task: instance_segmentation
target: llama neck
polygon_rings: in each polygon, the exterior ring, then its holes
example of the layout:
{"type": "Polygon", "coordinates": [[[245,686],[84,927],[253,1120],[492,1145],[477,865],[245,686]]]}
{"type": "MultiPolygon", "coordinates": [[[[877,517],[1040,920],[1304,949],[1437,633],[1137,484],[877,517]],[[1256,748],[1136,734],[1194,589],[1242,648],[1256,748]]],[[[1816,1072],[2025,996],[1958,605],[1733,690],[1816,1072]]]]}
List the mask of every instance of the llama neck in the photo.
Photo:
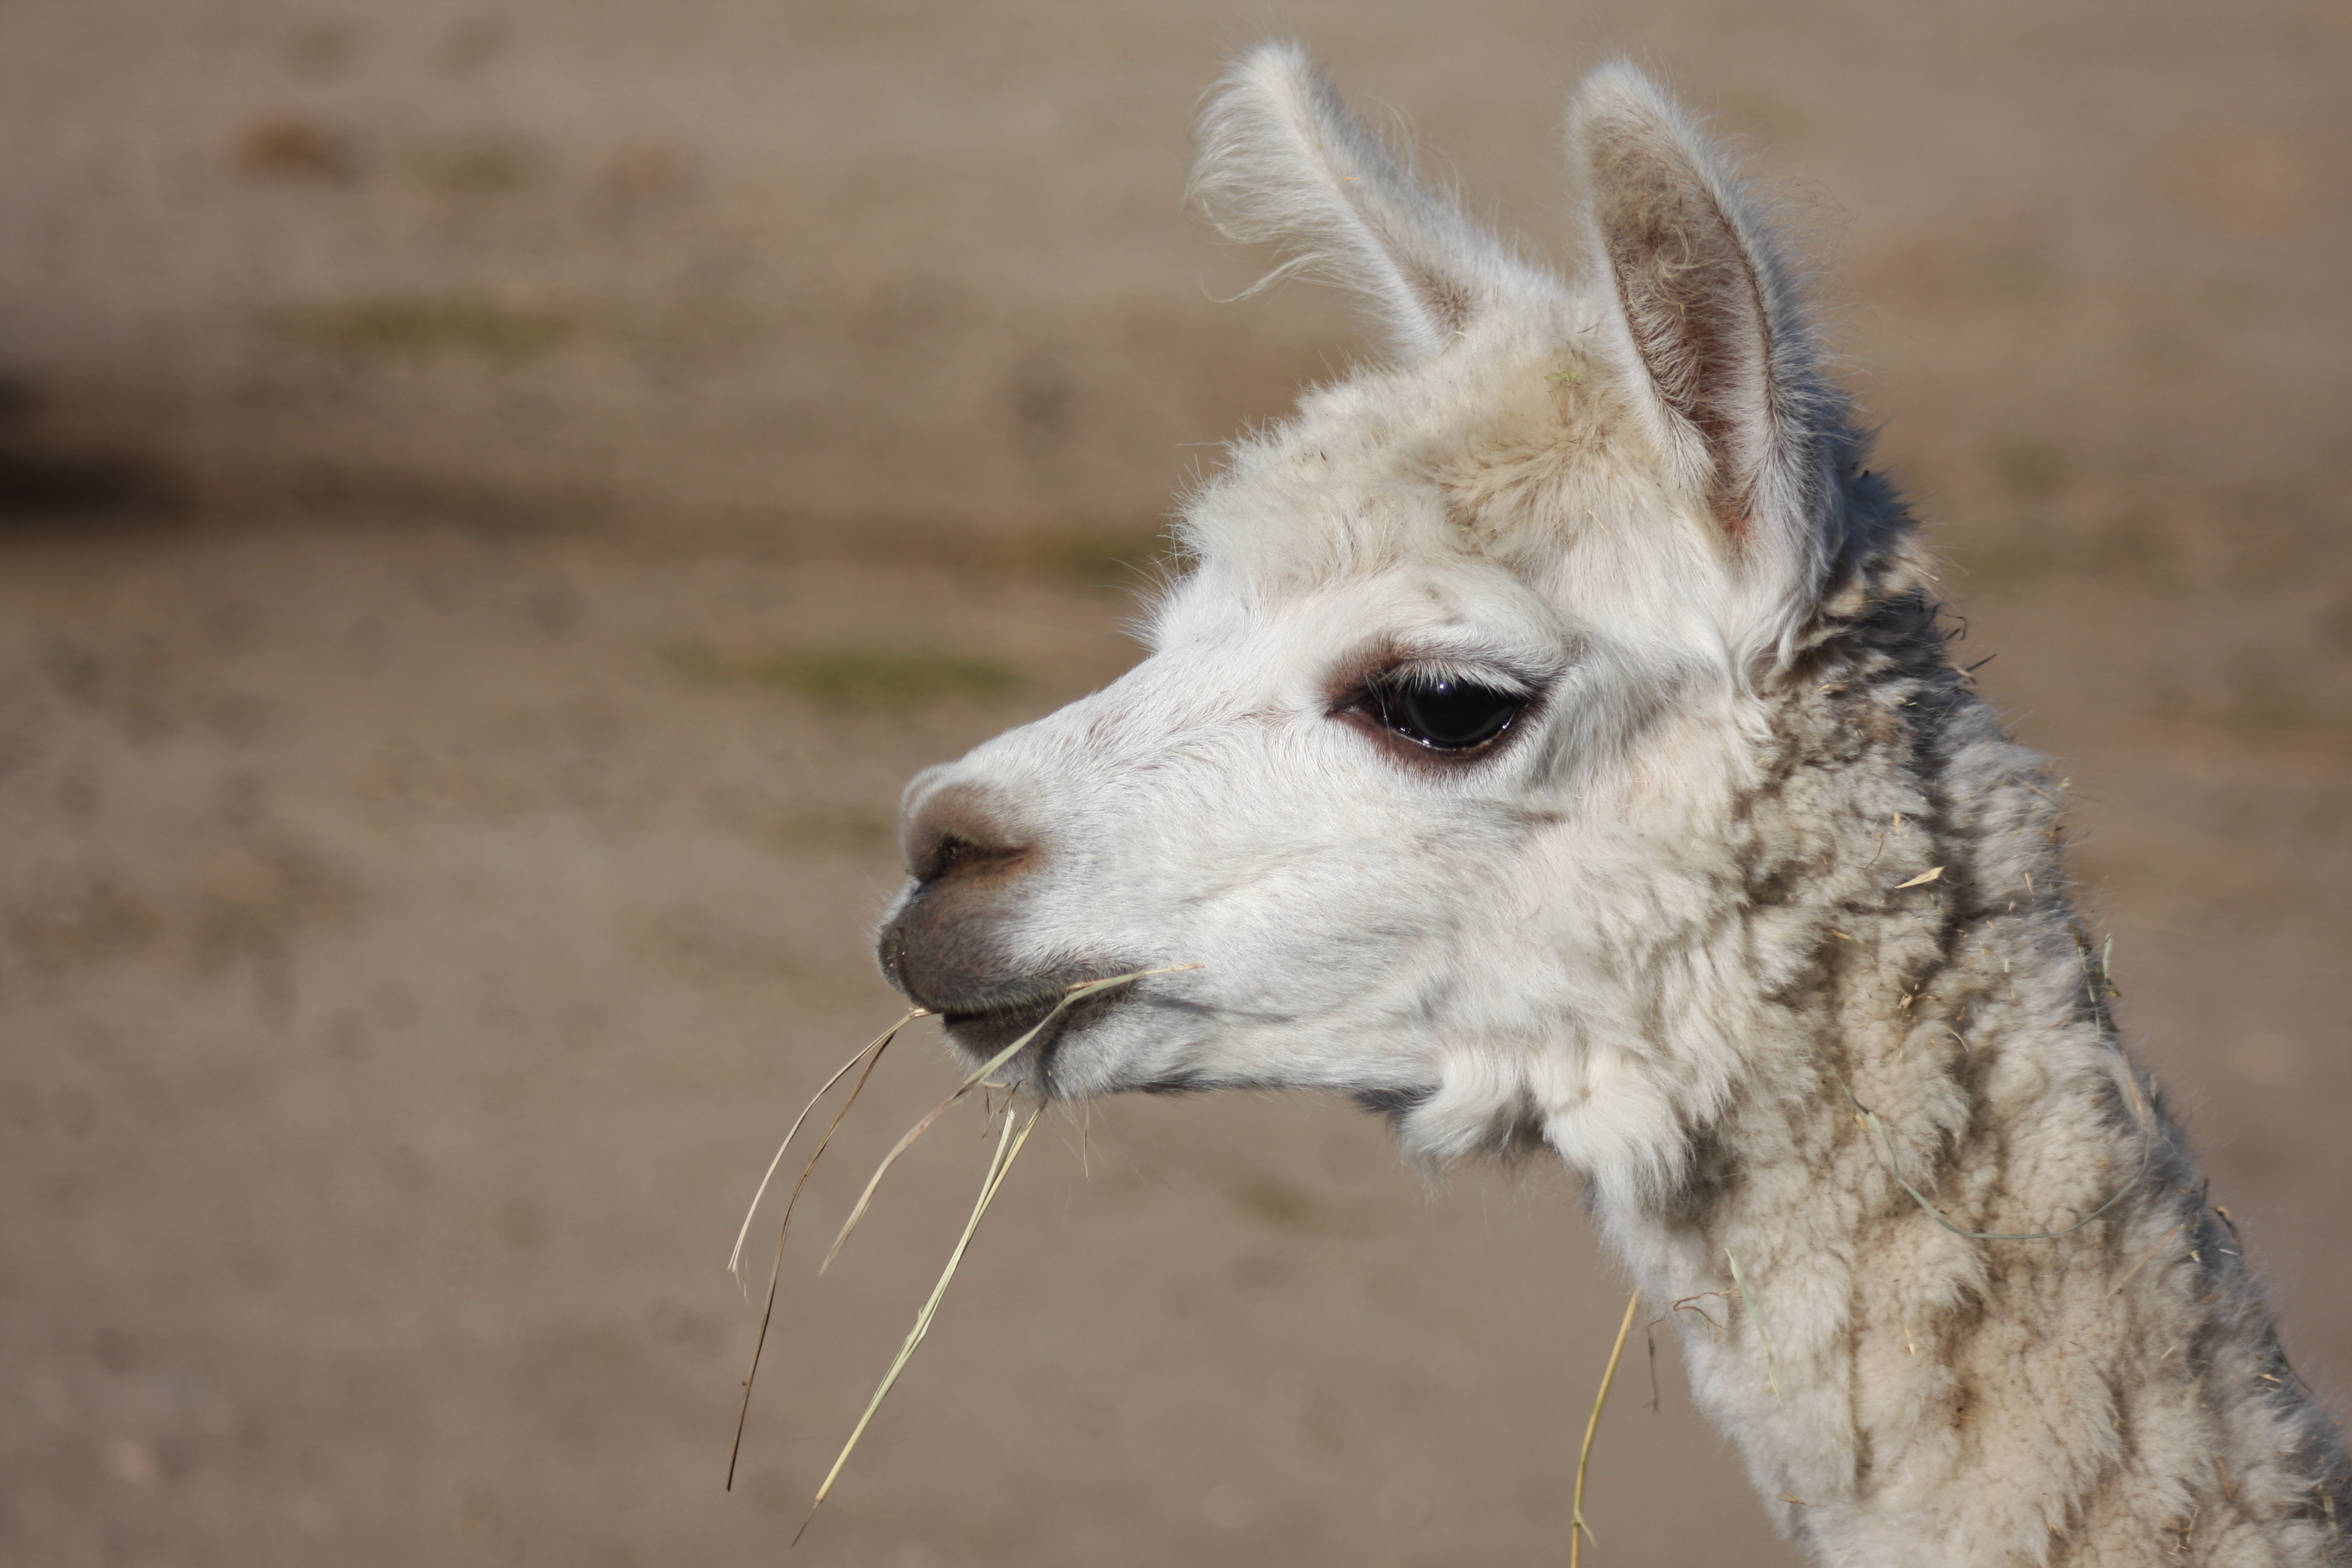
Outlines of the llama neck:
{"type": "Polygon", "coordinates": [[[1906,633],[1854,647],[1778,714],[1758,784],[1726,825],[1745,885],[1653,986],[1718,976],[1713,994],[1674,1009],[1660,1055],[1727,1059],[1681,1107],[1688,1139],[1678,1175],[1633,1188],[1596,1179],[1596,1212],[1651,1304],[1681,1328],[1696,1397],[1739,1443],[1780,1525],[1823,1562],[2144,1563],[2167,1548],[2211,1562],[2345,1562],[2336,1513],[2352,1504],[2338,1441],[2287,1369],[2262,1297],[2158,1103],[2116,1047],[2100,970],[2063,894],[2053,786],[1946,666],[1933,634],[1914,616],[1906,633]],[[1904,1191],[1897,1171],[1946,1220],[1904,1191]],[[2048,1239],[1983,1240],[1959,1231],[2048,1239]]]}

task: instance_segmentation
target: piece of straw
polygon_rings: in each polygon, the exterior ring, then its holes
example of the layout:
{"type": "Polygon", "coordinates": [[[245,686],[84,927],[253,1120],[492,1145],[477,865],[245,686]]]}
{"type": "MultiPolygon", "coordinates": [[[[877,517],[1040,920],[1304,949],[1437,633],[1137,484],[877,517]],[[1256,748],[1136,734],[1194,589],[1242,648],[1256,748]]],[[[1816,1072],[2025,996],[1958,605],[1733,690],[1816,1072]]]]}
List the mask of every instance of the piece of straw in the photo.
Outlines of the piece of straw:
{"type": "Polygon", "coordinates": [[[2138,1113],[2142,1136],[2139,1163],[2133,1176],[2096,1208],[2064,1228],[2044,1233],[2000,1233],[1970,1231],[1959,1226],[1905,1177],[1890,1135],[1883,1121],[1841,1079],[1841,1086],[1861,1117],[1878,1134],[1885,1153],[1890,1177],[1937,1224],[1957,1236],[1972,1240],[2019,1241],[2053,1240],[2074,1234],[2111,1210],[2139,1184],[2152,1163],[2154,1122],[2139,1101],[2138,1090],[2127,1068],[2126,1079],[2138,1113]]]}
{"type": "Polygon", "coordinates": [[[843,1064],[818,1089],[792,1125],[769,1165],[750,1203],[727,1267],[748,1292],[748,1282],[741,1279],[741,1258],[748,1234],[758,1208],[793,1141],[819,1101],[869,1053],[877,1057],[908,1022],[929,1015],[929,1009],[917,1005],[843,1064]]]}
{"type": "Polygon", "coordinates": [[[2183,1227],[2179,1224],[2169,1230],[2132,1267],[2111,1290],[2110,1296],[2120,1295],[2132,1279],[2183,1227]]]}
{"type": "Polygon", "coordinates": [[[1581,1542],[1592,1534],[1583,1517],[1581,1508],[1589,1464],[1600,1420],[1632,1328],[1641,1299],[1638,1289],[1631,1298],[1607,1363],[1585,1431],[1577,1468],[1572,1499],[1570,1568],[1580,1568],[1581,1542]]]}
{"type": "Polygon", "coordinates": [[[1764,1350],[1767,1369],[1768,1387],[1778,1404],[1781,1397],[1778,1385],[1774,1354],[1753,1298],[1735,1255],[1727,1246],[1725,1252],[1742,1306],[1764,1350]]]}
{"type": "Polygon", "coordinates": [[[1045,1110],[1042,1102],[1014,1134],[1015,1108],[1008,1104],[999,1142],[971,1216],[930,1295],[917,1316],[915,1323],[816,1493],[809,1513],[793,1540],[795,1545],[831,1489],[869,1424],[929,1329],[946,1292],[982,1220],[1045,1110]]]}
{"type": "Polygon", "coordinates": [[[1044,1017],[994,1057],[971,1073],[947,1098],[908,1130],[883,1159],[861,1194],[819,1268],[819,1274],[826,1272],[862,1218],[882,1178],[907,1149],[934,1124],[947,1110],[1014,1057],[1071,1005],[1091,994],[1147,977],[1197,969],[1202,965],[1194,963],[1150,969],[1072,984],[1044,1017]]]}
{"type": "MultiPolygon", "coordinates": [[[[913,1009],[836,1072],[791,1129],[776,1157],[778,1162],[814,1105],[862,1056],[866,1064],[807,1163],[788,1200],[779,1229],[760,1326],[739,1409],[739,1419],[732,1444],[725,1489],[730,1492],[748,1416],[748,1408],[773,1313],[784,1246],[793,1212],[819,1160],[857,1099],[887,1046],[905,1024],[927,1011],[919,1007],[913,1009]]],[[[772,1162],[769,1173],[772,1177],[777,1162],[772,1162]]],[[[742,1242],[740,1234],[737,1247],[739,1257],[742,1242]]],[[[747,1214],[745,1226],[747,1230],[751,1215],[747,1214]]],[[[754,1212],[760,1197],[755,1194],[754,1212]]],[[[761,1191],[768,1185],[763,1177],[761,1191]]]]}

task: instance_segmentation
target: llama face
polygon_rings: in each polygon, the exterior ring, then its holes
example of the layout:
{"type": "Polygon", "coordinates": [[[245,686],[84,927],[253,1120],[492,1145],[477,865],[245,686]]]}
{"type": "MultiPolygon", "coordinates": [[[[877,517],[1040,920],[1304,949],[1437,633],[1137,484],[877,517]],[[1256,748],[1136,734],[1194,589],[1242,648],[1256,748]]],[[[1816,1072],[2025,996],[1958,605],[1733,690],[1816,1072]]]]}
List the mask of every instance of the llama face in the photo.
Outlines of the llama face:
{"type": "Polygon", "coordinates": [[[1705,921],[1710,876],[1693,822],[1721,805],[1746,765],[1743,712],[1798,636],[1847,526],[1842,419],[1733,183],[1644,81],[1605,72],[1587,91],[1577,123],[1595,241],[1591,276],[1575,287],[1522,263],[1428,193],[1349,116],[1301,56],[1276,47],[1250,56],[1209,110],[1196,187],[1233,235],[1289,242],[1293,266],[1351,283],[1391,332],[1394,361],[1308,396],[1292,423],[1236,447],[1225,475],[1191,500],[1181,527],[1194,566],[1160,606],[1146,660],[1115,685],[913,781],[901,816],[910,879],[880,932],[885,972],[982,1060],[1036,1022],[1072,983],[1150,967],[1198,965],[1088,999],[1005,1072],[1055,1095],[1250,1085],[1342,1089],[1410,1117],[1419,1145],[1438,1152],[1575,1124],[1589,1143],[1644,1124],[1644,1028],[1612,989],[1646,941],[1626,920],[1705,921]]]}
{"type": "Polygon", "coordinates": [[[919,875],[885,927],[883,962],[908,994],[949,1016],[952,1039],[989,1054],[1034,1020],[1070,981],[1171,963],[1202,967],[1108,996],[1077,1013],[1021,1076],[1062,1093],[1280,1083],[1413,1097],[1436,1086],[1433,1031],[1478,1032],[1510,999],[1462,992],[1467,946],[1490,949],[1537,910],[1508,886],[1560,807],[1559,710],[1580,699],[1575,629],[1526,585],[1490,565],[1418,563],[1257,605],[1227,591],[1213,563],[1183,584],[1162,611],[1152,656],[1114,686],[915,780],[904,812],[909,859],[919,875]],[[1461,721],[1434,700],[1442,685],[1473,692],[1467,712],[1495,731],[1452,751],[1398,731],[1461,721]]]}
{"type": "Polygon", "coordinates": [[[1378,396],[1323,395],[1283,436],[1244,454],[1192,510],[1203,560],[1169,593],[1150,627],[1151,655],[1116,684],[913,781],[901,816],[911,880],[881,932],[884,968],[910,997],[947,1016],[951,1041],[981,1061],[1013,1040],[1073,982],[1150,967],[1200,965],[1082,1004],[1006,1073],[1057,1095],[1250,1086],[1339,1089],[1415,1118],[1421,1143],[1468,1146],[1516,1137],[1538,1115],[1561,1044],[1609,1011],[1581,977],[1605,969],[1607,935],[1590,921],[1622,900],[1603,887],[1623,853],[1631,812],[1652,832],[1675,806],[1656,781],[1719,777],[1727,655],[1706,615],[1661,613],[1664,599],[1719,610],[1727,593],[1698,521],[1618,475],[1614,457],[1561,469],[1546,495],[1591,500],[1596,520],[1546,549],[1465,514],[1463,497],[1493,477],[1476,459],[1495,443],[1496,379],[1535,388],[1538,423],[1587,418],[1566,390],[1509,344],[1465,343],[1461,362],[1396,374],[1378,396]],[[1393,414],[1401,382],[1419,378],[1412,421],[1393,414]]]}

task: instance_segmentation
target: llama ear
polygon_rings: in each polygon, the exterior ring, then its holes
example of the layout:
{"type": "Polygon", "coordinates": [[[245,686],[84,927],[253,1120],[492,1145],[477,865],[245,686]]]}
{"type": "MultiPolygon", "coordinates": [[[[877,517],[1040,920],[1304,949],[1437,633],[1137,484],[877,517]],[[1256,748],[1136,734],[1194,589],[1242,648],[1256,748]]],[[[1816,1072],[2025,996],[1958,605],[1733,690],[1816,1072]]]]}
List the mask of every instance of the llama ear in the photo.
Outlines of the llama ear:
{"type": "Polygon", "coordinates": [[[1792,611],[1814,591],[1827,551],[1832,495],[1822,469],[1843,425],[1838,401],[1819,374],[1815,347],[1788,268],[1727,160],[1644,75],[1620,62],[1590,77],[1570,112],[1570,156],[1584,176],[1586,215],[1598,264],[1612,288],[1619,356],[1668,463],[1688,493],[1704,498],[1758,587],[1792,611]]]}
{"type": "Polygon", "coordinates": [[[1351,115],[1329,81],[1296,42],[1270,41],[1244,54],[1207,97],[1196,129],[1194,163],[1188,193],[1223,234],[1240,242],[1277,242],[1290,254],[1258,287],[1297,274],[1348,287],[1364,298],[1401,357],[1411,359],[1434,353],[1456,336],[1505,289],[1525,282],[1524,266],[1444,199],[1423,187],[1406,161],[1351,115]]]}

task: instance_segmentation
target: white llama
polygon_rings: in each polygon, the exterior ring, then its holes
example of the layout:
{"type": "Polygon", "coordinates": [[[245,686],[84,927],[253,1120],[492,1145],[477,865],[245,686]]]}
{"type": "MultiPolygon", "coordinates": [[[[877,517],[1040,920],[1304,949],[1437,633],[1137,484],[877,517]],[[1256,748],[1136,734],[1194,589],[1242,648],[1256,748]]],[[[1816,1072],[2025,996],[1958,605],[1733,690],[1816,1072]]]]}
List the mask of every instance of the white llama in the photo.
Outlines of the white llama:
{"type": "Polygon", "coordinates": [[[2287,1365],[2263,1300],[2152,1089],[2123,1055],[2061,870],[2049,775],[1950,667],[1913,526],[1823,370],[1789,265],[1727,161],[1636,71],[1604,67],[1575,102],[1568,142],[1591,247],[1580,279],[1564,281],[1483,234],[1356,122],[1297,47],[1269,44],[1239,63],[1205,109],[1193,189],[1227,235],[1288,247],[1286,268],[1356,289],[1388,333],[1390,360],[1307,395],[1290,422],[1244,441],[1182,514],[1190,567],[1157,607],[1145,661],[1110,687],[915,780],[902,816],[910,880],[879,937],[887,973],[978,1059],[1008,1044],[1074,982],[1160,965],[1199,964],[1088,999],[1004,1070],[1044,1095],[1263,1086],[1342,1089],[1391,1116],[1408,1152],[1431,1159],[1543,1143],[1585,1178],[1598,1224],[1653,1306],[1744,1286],[1721,1337],[1688,1323],[1684,1346],[1701,1405],[1737,1439],[1780,1527],[1823,1564],[2345,1563],[2352,1484],[2338,1436],[2287,1365]]]}

